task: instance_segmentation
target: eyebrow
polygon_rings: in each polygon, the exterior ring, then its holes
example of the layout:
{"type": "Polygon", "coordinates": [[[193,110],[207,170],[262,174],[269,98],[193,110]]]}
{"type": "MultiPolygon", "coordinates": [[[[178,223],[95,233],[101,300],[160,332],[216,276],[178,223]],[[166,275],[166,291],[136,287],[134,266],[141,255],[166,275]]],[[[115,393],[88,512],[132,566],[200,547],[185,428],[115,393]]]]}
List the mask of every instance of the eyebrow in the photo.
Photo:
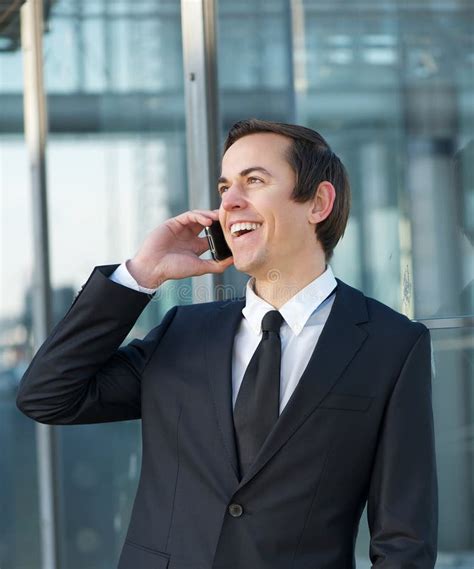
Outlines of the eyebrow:
{"type": "MultiPolygon", "coordinates": [[[[239,175],[241,177],[243,177],[247,175],[252,172],[257,171],[262,173],[268,176],[272,177],[271,173],[267,170],[264,168],[260,166],[252,166],[241,171],[239,175]]],[[[224,177],[220,176],[217,182],[218,184],[223,183],[227,183],[228,179],[224,177]]]]}

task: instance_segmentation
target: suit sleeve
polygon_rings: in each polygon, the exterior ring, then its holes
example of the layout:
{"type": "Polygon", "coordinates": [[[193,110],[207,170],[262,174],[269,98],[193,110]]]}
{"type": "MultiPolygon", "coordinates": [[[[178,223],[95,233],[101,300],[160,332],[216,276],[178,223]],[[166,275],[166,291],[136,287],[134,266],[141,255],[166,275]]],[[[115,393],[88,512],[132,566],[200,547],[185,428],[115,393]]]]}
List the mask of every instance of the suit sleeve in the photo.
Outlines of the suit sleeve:
{"type": "Polygon", "coordinates": [[[371,477],[368,500],[368,521],[371,535],[370,548],[370,559],[375,569],[431,569],[435,566],[437,545],[438,499],[432,404],[431,371],[431,346],[429,329],[418,323],[423,329],[410,351],[396,382],[386,409],[371,477]]]}
{"type": "Polygon", "coordinates": [[[174,316],[176,307],[169,311],[160,325],[152,329],[143,340],[135,339],[125,347],[120,347],[141,313],[150,300],[150,296],[118,284],[108,278],[117,265],[96,267],[64,317],[57,325],[35,355],[21,380],[17,396],[17,406],[27,416],[41,423],[57,425],[95,423],[137,419],[141,417],[141,376],[151,356],[174,316]]]}

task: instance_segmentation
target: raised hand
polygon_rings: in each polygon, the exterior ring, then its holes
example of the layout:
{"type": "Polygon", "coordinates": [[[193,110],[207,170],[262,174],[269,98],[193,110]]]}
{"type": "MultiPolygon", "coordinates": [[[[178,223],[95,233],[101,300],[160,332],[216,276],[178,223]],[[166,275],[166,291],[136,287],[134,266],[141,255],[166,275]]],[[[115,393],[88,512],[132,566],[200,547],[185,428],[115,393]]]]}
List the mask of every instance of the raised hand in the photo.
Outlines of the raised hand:
{"type": "Polygon", "coordinates": [[[192,210],[171,218],[151,231],[145,239],[136,255],[126,263],[130,273],[141,286],[148,288],[156,288],[166,280],[183,278],[211,273],[221,273],[234,262],[232,257],[219,262],[212,260],[200,259],[200,255],[209,249],[206,237],[198,237],[204,226],[210,226],[214,220],[218,219],[218,210],[192,210]]]}

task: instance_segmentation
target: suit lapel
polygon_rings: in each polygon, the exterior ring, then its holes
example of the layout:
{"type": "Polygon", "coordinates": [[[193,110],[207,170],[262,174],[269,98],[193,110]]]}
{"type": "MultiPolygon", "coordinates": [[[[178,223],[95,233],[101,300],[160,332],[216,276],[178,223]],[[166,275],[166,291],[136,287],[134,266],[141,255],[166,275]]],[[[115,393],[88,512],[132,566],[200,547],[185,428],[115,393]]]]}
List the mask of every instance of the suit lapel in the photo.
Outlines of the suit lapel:
{"type": "Polygon", "coordinates": [[[207,321],[207,332],[206,337],[208,378],[212,397],[214,401],[218,424],[229,459],[237,481],[239,480],[239,470],[234,431],[232,401],[232,360],[234,339],[242,317],[242,310],[245,304],[244,300],[235,300],[224,304],[213,310],[207,321]]]}
{"type": "Polygon", "coordinates": [[[336,279],[338,283],[336,297],[331,311],[312,356],[296,388],[253,463],[240,483],[239,488],[253,478],[321,403],[365,341],[367,332],[357,324],[368,320],[365,298],[361,292],[336,279]]]}
{"type": "MultiPolygon", "coordinates": [[[[368,320],[365,298],[361,292],[337,279],[338,287],[334,303],[316,347],[296,388],[257,456],[255,461],[239,484],[238,489],[251,480],[304,422],[317,407],[335,384],[345,369],[361,347],[367,336],[367,332],[358,325],[368,320]]],[[[228,457],[237,481],[239,480],[239,471],[233,421],[232,396],[232,359],[234,339],[242,317],[242,309],[245,304],[244,299],[228,302],[213,310],[208,319],[206,336],[208,377],[218,423],[228,457]]]]}

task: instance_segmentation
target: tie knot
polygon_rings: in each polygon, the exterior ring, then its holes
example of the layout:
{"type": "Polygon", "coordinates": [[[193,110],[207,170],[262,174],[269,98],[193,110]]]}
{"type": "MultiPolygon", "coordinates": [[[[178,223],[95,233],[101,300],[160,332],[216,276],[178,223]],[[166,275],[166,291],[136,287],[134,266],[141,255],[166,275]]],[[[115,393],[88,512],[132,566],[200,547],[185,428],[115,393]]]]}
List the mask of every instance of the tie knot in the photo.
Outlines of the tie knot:
{"type": "Polygon", "coordinates": [[[268,311],[264,316],[262,320],[262,332],[272,332],[279,333],[281,325],[283,321],[282,315],[277,310],[268,311]]]}

